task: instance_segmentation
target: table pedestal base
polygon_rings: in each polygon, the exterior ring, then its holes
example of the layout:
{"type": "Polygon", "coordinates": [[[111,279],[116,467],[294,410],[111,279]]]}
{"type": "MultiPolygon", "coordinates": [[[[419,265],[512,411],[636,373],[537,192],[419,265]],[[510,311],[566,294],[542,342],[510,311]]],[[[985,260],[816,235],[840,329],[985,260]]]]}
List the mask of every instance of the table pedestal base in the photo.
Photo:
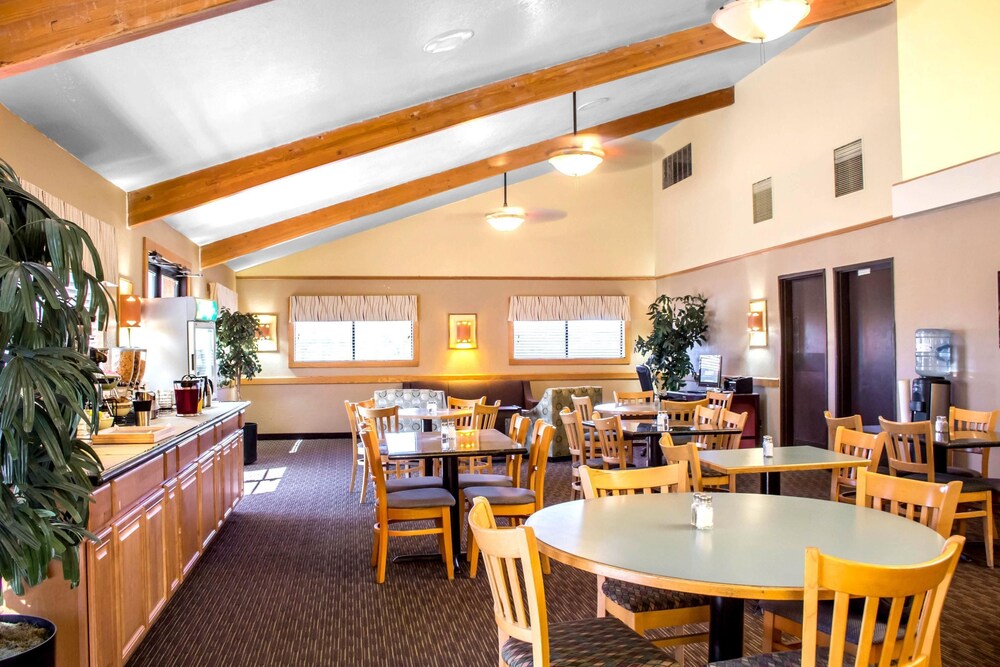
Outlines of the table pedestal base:
{"type": "Polygon", "coordinates": [[[760,489],[762,493],[769,495],[781,495],[780,486],[780,473],[776,472],[769,473],[760,473],[760,489]]]}
{"type": "Polygon", "coordinates": [[[716,596],[709,599],[710,612],[708,658],[710,663],[743,657],[744,619],[744,599],[716,596]]]}

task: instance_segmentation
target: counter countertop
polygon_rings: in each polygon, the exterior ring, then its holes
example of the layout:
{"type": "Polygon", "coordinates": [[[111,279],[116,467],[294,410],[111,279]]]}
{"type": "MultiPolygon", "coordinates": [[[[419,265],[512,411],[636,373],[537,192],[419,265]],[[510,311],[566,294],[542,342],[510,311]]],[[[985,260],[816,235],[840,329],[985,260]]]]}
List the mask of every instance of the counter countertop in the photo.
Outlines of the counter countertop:
{"type": "Polygon", "coordinates": [[[164,413],[158,418],[152,421],[151,425],[170,425],[176,429],[169,439],[154,444],[117,444],[91,445],[105,468],[100,475],[90,481],[99,486],[168,450],[208,425],[213,424],[236,413],[250,405],[248,401],[241,402],[215,402],[212,407],[205,409],[202,414],[194,416],[178,416],[173,413],[164,413]]]}

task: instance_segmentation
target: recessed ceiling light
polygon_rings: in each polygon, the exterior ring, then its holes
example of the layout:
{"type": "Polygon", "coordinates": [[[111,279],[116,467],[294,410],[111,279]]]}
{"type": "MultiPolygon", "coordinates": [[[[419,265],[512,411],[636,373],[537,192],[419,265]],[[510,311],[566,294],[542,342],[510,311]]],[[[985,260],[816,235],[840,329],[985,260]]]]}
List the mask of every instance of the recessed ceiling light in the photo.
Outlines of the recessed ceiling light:
{"type": "Polygon", "coordinates": [[[611,99],[608,97],[602,97],[583,103],[578,107],[578,111],[583,111],[603,104],[609,101],[611,99]]]}
{"type": "Polygon", "coordinates": [[[424,45],[423,50],[428,53],[444,53],[458,48],[475,35],[474,31],[470,29],[460,29],[443,33],[434,37],[424,45]]]}

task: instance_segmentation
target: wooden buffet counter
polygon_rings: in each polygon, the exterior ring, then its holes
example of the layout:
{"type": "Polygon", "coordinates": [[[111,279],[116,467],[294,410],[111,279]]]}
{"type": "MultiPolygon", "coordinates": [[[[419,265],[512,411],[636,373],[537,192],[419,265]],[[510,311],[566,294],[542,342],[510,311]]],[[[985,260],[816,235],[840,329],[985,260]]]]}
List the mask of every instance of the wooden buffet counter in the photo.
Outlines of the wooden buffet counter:
{"type": "Polygon", "coordinates": [[[156,445],[103,445],[94,447],[106,469],[95,483],[88,527],[98,540],[81,545],[81,582],[75,590],[63,579],[59,563],[52,564],[49,579],[20,597],[5,589],[4,602],[12,612],[46,617],[57,625],[57,662],[60,667],[103,667],[124,665],[223,524],[243,495],[243,429],[247,402],[218,403],[196,417],[163,416],[152,423],[175,425],[176,435],[156,445]]]}

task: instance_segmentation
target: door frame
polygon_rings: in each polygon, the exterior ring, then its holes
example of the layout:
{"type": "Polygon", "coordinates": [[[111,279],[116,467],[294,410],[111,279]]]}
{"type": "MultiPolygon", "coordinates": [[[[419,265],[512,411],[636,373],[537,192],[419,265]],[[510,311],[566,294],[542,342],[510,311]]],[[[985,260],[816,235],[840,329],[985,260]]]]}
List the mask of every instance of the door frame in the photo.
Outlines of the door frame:
{"type": "MultiPolygon", "coordinates": [[[[779,312],[780,332],[779,387],[780,433],[782,443],[788,442],[792,437],[791,388],[788,380],[791,376],[791,361],[790,354],[785,354],[791,350],[791,333],[790,286],[793,281],[806,278],[819,277],[823,282],[824,302],[827,294],[826,268],[781,275],[778,276],[779,312]]],[[[828,306],[824,311],[824,346],[827,350],[827,359],[824,365],[824,378],[823,382],[825,397],[824,403],[829,406],[829,337],[828,306]]]]}
{"type": "MultiPolygon", "coordinates": [[[[893,258],[891,257],[833,268],[834,281],[835,337],[836,344],[835,350],[835,407],[837,416],[844,416],[850,411],[844,392],[849,372],[849,357],[843,352],[848,349],[847,334],[844,324],[845,296],[844,284],[848,275],[862,269],[869,268],[874,270],[888,269],[892,294],[893,317],[892,342],[894,353],[897,349],[895,321],[895,283],[893,258]]],[[[894,396],[897,382],[897,361],[894,357],[892,384],[894,396]]],[[[895,400],[893,399],[893,418],[897,419],[895,400]]]]}

